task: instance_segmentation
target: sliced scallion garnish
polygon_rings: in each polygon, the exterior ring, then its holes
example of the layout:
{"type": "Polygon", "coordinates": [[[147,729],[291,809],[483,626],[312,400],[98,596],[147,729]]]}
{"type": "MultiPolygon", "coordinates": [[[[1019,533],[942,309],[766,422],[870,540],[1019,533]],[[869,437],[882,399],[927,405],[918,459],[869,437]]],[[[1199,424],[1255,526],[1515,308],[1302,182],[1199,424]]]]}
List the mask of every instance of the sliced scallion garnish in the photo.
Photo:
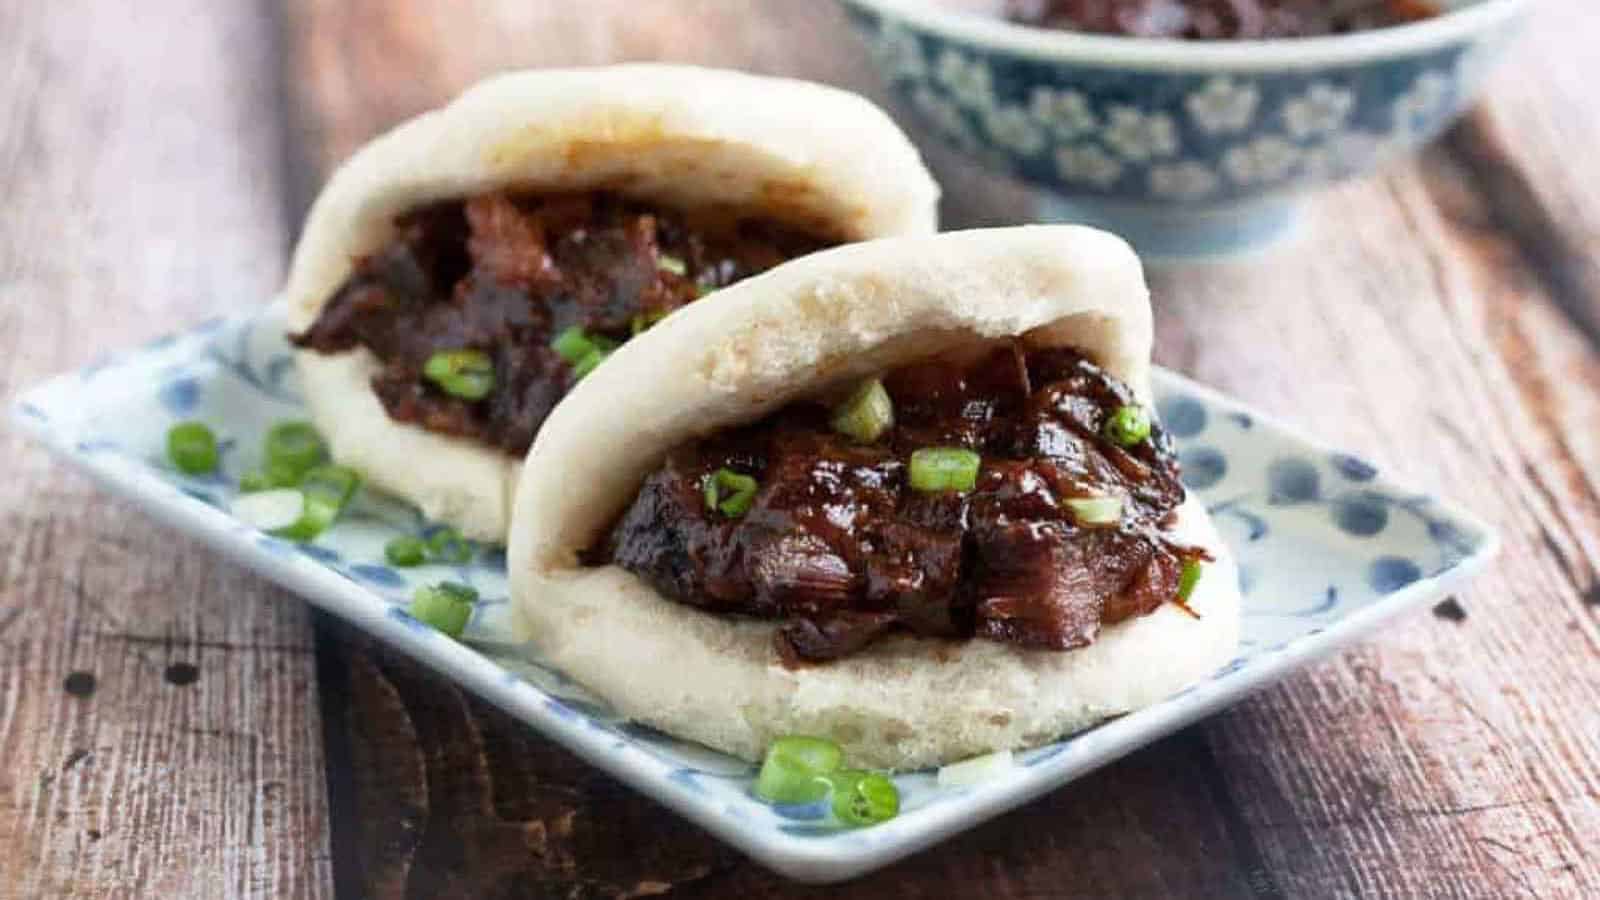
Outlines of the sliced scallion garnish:
{"type": "Polygon", "coordinates": [[[597,347],[578,360],[573,366],[573,375],[575,380],[581,380],[589,374],[602,363],[610,354],[609,350],[597,347]]]}
{"type": "Polygon", "coordinates": [[[874,443],[894,425],[894,414],[892,401],[880,380],[875,378],[865,380],[854,389],[849,397],[833,411],[830,423],[834,430],[864,444],[874,443]]]}
{"type": "Polygon", "coordinates": [[[219,455],[216,436],[208,426],[198,421],[191,421],[178,424],[169,429],[166,438],[166,446],[168,457],[176,468],[189,475],[207,474],[214,471],[218,465],[219,455]]]}
{"type": "Polygon", "coordinates": [[[1013,754],[1010,750],[1002,750],[943,766],[938,771],[936,778],[937,784],[941,787],[954,787],[969,786],[998,777],[1011,769],[1015,766],[1013,754]]]}
{"type": "Polygon", "coordinates": [[[878,824],[895,817],[899,810],[899,797],[897,788],[893,781],[881,773],[858,770],[846,770],[833,773],[828,777],[832,787],[832,807],[835,817],[847,824],[858,827],[878,824]]]}
{"type": "Polygon", "coordinates": [[[922,448],[912,453],[909,469],[910,486],[915,490],[923,492],[937,492],[950,491],[965,492],[974,489],[981,464],[981,457],[971,450],[953,447],[922,448]]]}
{"type": "Polygon", "coordinates": [[[285,421],[273,425],[264,439],[265,474],[272,485],[280,487],[292,486],[307,472],[327,459],[327,448],[323,439],[310,423],[302,421],[285,421]]]}
{"type": "Polygon", "coordinates": [[[298,541],[311,541],[330,527],[353,497],[360,484],[360,476],[353,469],[338,465],[321,465],[307,472],[300,481],[299,490],[305,499],[299,518],[289,525],[275,530],[275,534],[298,541]]]}
{"type": "Polygon", "coordinates": [[[384,549],[385,557],[390,564],[399,567],[410,567],[420,565],[426,561],[428,549],[424,541],[419,538],[407,535],[394,538],[387,542],[384,549]]]}
{"type": "Polygon", "coordinates": [[[580,326],[573,325],[560,332],[551,342],[550,346],[570,365],[576,363],[595,348],[592,342],[580,326]]]}
{"type": "Polygon", "coordinates": [[[452,582],[443,582],[438,584],[419,587],[415,592],[408,611],[412,617],[453,638],[459,638],[470,618],[478,596],[477,591],[469,586],[452,582]]]}
{"type": "Polygon", "coordinates": [[[1122,506],[1121,498],[1114,496],[1097,496],[1081,498],[1067,498],[1063,503],[1071,512],[1075,521],[1082,526],[1099,527],[1117,524],[1121,520],[1122,506]]]}
{"type": "Polygon", "coordinates": [[[275,532],[291,526],[300,520],[305,506],[305,497],[300,491],[292,488],[270,488],[248,493],[244,493],[235,498],[230,507],[234,516],[252,527],[267,532],[275,532]]]}
{"type": "Polygon", "coordinates": [[[1103,430],[1106,437],[1120,446],[1131,447],[1148,438],[1153,427],[1148,413],[1141,405],[1125,405],[1117,408],[1106,420],[1103,430]]]}
{"type": "Polygon", "coordinates": [[[447,394],[463,399],[476,401],[485,398],[493,389],[496,382],[492,358],[483,351],[467,349],[434,352],[424,363],[423,375],[447,394]]]}
{"type": "Polygon", "coordinates": [[[1202,564],[1196,560],[1185,560],[1180,577],[1178,592],[1178,600],[1183,603],[1188,601],[1199,581],[1203,570],[1202,564]]]}
{"type": "Polygon", "coordinates": [[[831,786],[827,776],[838,769],[842,760],[842,753],[838,745],[826,739],[804,736],[789,736],[774,740],[767,750],[753,790],[757,797],[768,802],[783,804],[801,804],[814,802],[825,798],[831,786]]]}
{"type": "Polygon", "coordinates": [[[707,476],[703,487],[705,503],[708,510],[717,511],[731,518],[742,516],[751,506],[759,487],[758,481],[754,477],[723,467],[707,476]]]}

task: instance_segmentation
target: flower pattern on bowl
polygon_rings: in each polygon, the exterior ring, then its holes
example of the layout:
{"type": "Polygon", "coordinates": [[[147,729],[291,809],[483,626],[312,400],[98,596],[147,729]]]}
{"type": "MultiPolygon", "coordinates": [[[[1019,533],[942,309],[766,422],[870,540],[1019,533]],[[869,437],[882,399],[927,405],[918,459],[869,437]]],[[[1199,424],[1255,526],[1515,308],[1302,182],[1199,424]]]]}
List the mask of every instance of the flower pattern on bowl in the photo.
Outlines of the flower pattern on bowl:
{"type": "Polygon", "coordinates": [[[1322,63],[1313,58],[1272,65],[1185,62],[1177,49],[1170,60],[1119,63],[1115,50],[1080,54],[1067,48],[1020,50],[952,24],[935,27],[886,0],[844,0],[848,14],[864,36],[885,78],[942,137],[993,167],[1029,180],[1083,206],[1112,200],[1119,209],[1207,211],[1279,203],[1296,188],[1358,175],[1431,139],[1457,115],[1516,29],[1510,26],[1459,31],[1448,38],[1371,54],[1355,62],[1322,63]]]}
{"type": "Polygon", "coordinates": [[[1075,90],[1037,87],[1031,92],[1029,108],[1036,121],[1047,128],[1059,139],[1068,140],[1093,132],[1099,127],[1099,119],[1092,110],[1085,95],[1075,90]]]}
{"type": "Polygon", "coordinates": [[[1230,76],[1218,76],[1210,79],[1198,90],[1188,94],[1184,101],[1185,109],[1198,128],[1210,134],[1231,134],[1248,130],[1253,120],[1260,97],[1258,87],[1230,76]]]}
{"type": "Polygon", "coordinates": [[[1311,84],[1303,95],[1288,99],[1282,109],[1283,122],[1288,135],[1297,140],[1305,140],[1339,132],[1344,126],[1354,108],[1355,98],[1353,92],[1321,81],[1311,84]]]}
{"type": "Polygon", "coordinates": [[[1124,167],[1119,161],[1095,144],[1087,143],[1060,147],[1055,151],[1055,162],[1062,181],[1075,184],[1087,184],[1102,188],[1106,188],[1117,182],[1121,176],[1124,167]]]}

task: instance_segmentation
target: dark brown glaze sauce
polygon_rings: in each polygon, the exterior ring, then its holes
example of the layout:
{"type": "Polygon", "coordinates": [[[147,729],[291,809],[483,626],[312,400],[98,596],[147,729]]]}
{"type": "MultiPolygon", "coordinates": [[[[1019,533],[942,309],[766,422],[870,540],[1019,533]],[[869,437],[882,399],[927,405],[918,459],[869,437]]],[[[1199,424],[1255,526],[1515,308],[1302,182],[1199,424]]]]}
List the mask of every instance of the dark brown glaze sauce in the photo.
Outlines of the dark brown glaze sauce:
{"type": "Polygon", "coordinates": [[[430,206],[398,217],[394,239],[376,252],[355,261],[353,273],[304,333],[290,338],[298,346],[329,354],[366,346],[384,365],[371,384],[391,418],[442,433],[471,438],[519,455],[526,451],[541,423],[574,383],[572,366],[549,346],[553,337],[572,325],[620,344],[637,328],[709,292],[826,245],[830,242],[764,220],[704,221],[602,192],[557,195],[490,194],[430,206]],[[422,376],[424,363],[435,351],[482,350],[493,359],[495,388],[482,400],[466,400],[446,394],[422,376]]]}
{"type": "Polygon", "coordinates": [[[1037,27],[1139,37],[1197,39],[1255,39],[1301,37],[1364,31],[1418,21],[1441,13],[1440,5],[1432,0],[1005,0],[1005,14],[1010,20],[1037,27]]]}
{"type": "Polygon", "coordinates": [[[639,575],[666,597],[710,611],[783,621],[775,640],[786,662],[821,661],[847,656],[892,631],[952,639],[985,638],[1035,648],[1069,650],[1091,644],[1100,628],[1177,601],[1183,564],[1205,558],[1204,550],[1178,545],[1162,534],[1185,495],[1170,440],[1156,424],[1149,438],[1127,449],[1102,436],[1106,419],[1116,408],[1136,402],[1129,388],[1074,351],[1057,349],[1031,351],[1011,342],[971,362],[936,361],[893,370],[883,381],[895,405],[895,427],[870,446],[831,431],[822,404],[797,403],[754,425],[726,431],[673,450],[585,562],[614,563],[639,575]],[[908,486],[908,459],[917,448],[954,445],[979,452],[983,461],[974,491],[923,493],[908,486]],[[706,508],[705,479],[723,467],[757,478],[760,488],[749,511],[734,519],[706,508]],[[1123,499],[1120,522],[1095,528],[1077,523],[1063,500],[1108,495],[1123,499]]]}

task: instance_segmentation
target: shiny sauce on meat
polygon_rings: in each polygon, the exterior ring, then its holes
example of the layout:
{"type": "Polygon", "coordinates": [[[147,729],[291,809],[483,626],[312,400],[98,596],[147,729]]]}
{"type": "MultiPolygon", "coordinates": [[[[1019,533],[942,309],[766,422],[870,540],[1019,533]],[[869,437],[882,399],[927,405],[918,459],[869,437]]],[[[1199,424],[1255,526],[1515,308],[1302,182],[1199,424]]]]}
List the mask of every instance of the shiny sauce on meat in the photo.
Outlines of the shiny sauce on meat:
{"type": "Polygon", "coordinates": [[[1127,447],[1105,436],[1108,416],[1137,402],[1128,387],[1078,353],[1063,349],[1026,350],[1011,341],[972,361],[938,360],[894,370],[881,379],[894,404],[894,427],[868,445],[835,432],[823,404],[796,403],[761,421],[676,448],[650,476],[586,563],[618,565],[637,574],[667,598],[713,612],[777,620],[776,647],[790,664],[844,657],[893,632],[954,639],[982,638],[1042,649],[1069,650],[1091,644],[1100,628],[1178,601],[1183,567],[1204,558],[1204,551],[1172,542],[1163,531],[1185,496],[1170,440],[1156,423],[1147,438],[1127,447]],[[923,492],[910,487],[907,465],[913,451],[933,446],[974,450],[982,458],[975,485],[968,491],[923,492]],[[754,478],[759,487],[747,511],[732,517],[708,506],[706,483],[722,468],[754,478]],[[1090,526],[1076,521],[1068,499],[1116,497],[1121,503],[1116,522],[1090,526]]]}
{"type": "Polygon", "coordinates": [[[298,346],[329,354],[365,346],[382,364],[371,385],[391,418],[445,434],[470,438],[517,455],[526,451],[541,423],[581,375],[550,343],[574,325],[590,338],[618,345],[669,312],[717,289],[830,243],[766,220],[705,221],[603,192],[551,195],[488,194],[434,205],[399,216],[393,238],[374,253],[356,260],[353,272],[305,332],[290,338],[298,346]],[[430,356],[464,350],[481,352],[491,360],[493,386],[480,398],[453,396],[423,375],[430,356]]]}

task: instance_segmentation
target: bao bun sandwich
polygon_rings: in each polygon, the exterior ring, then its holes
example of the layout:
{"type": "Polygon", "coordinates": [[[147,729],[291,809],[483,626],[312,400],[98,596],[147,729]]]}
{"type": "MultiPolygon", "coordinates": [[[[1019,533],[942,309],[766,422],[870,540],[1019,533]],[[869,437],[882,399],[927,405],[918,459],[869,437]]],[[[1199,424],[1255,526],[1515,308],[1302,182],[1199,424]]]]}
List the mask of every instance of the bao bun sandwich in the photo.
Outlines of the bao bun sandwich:
{"type": "Polygon", "coordinates": [[[472,538],[503,541],[519,464],[541,424],[561,397],[619,346],[700,297],[819,248],[856,240],[934,231],[938,190],[911,144],[883,112],[860,96],[811,83],[683,66],[625,66],[512,73],[486,80],[443,108],[416,117],[365,147],[337,171],[312,208],[286,284],[289,327],[307,404],[336,461],[360,470],[371,483],[416,502],[428,517],[455,525],[472,538]]]}
{"type": "Polygon", "coordinates": [[[1072,226],[1035,226],[880,240],[822,251],[777,267],[674,315],[618,352],[565,397],[534,441],[515,497],[508,558],[513,599],[541,656],[633,719],[751,760],[775,739],[798,734],[831,739],[858,765],[906,770],[1043,742],[1161,699],[1210,674],[1234,654],[1239,612],[1236,571],[1202,507],[1184,492],[1171,442],[1154,415],[1148,380],[1152,322],[1140,264],[1126,244],[1105,232],[1072,226]]]}

